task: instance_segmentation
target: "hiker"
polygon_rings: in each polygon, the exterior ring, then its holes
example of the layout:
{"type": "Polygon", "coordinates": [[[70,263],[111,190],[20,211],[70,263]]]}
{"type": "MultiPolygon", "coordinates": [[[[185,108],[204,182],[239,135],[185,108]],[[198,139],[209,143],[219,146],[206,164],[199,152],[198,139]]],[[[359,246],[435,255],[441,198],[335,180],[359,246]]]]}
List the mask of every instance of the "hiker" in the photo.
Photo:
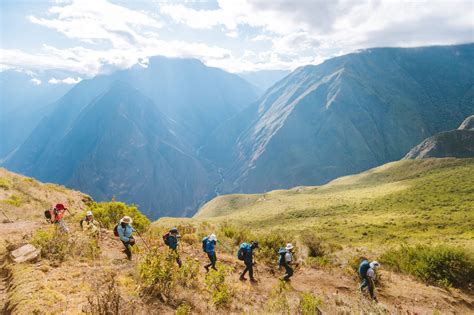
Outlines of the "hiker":
{"type": "Polygon", "coordinates": [[[179,267],[181,267],[182,263],[182,262],[179,256],[178,249],[179,242],[180,236],[177,228],[173,227],[170,231],[163,236],[164,243],[170,248],[176,257],[176,261],[179,267]]]}
{"type": "Polygon", "coordinates": [[[253,241],[249,243],[242,243],[239,249],[238,254],[238,259],[244,261],[245,267],[244,271],[240,274],[240,280],[243,281],[247,280],[244,275],[248,272],[250,277],[250,281],[252,282],[256,282],[256,281],[253,275],[253,267],[254,263],[253,258],[253,251],[258,248],[259,248],[258,242],[253,241]]]}
{"type": "Polygon", "coordinates": [[[80,225],[82,229],[82,231],[86,233],[87,235],[95,237],[98,237],[100,232],[100,223],[94,219],[92,211],[87,211],[86,214],[85,218],[84,218],[80,221],[80,225]]]}
{"type": "Polygon", "coordinates": [[[124,251],[127,256],[127,260],[132,260],[132,256],[131,247],[135,244],[135,240],[132,235],[135,230],[131,225],[132,221],[133,222],[132,218],[128,216],[124,216],[121,220],[120,218],[120,222],[116,227],[117,233],[125,248],[124,251]]]}
{"type": "Polygon", "coordinates": [[[362,281],[360,285],[359,289],[362,293],[365,287],[367,287],[371,298],[375,301],[377,302],[377,299],[374,293],[374,281],[376,277],[376,273],[375,271],[380,265],[377,261],[373,261],[369,263],[369,261],[367,260],[363,260],[359,267],[359,277],[360,277],[362,281]]]}
{"type": "Polygon", "coordinates": [[[59,203],[50,210],[50,219],[51,223],[55,224],[59,224],[58,225],[64,233],[69,233],[69,229],[63,219],[64,213],[68,210],[64,205],[59,203]]]}
{"type": "Polygon", "coordinates": [[[215,234],[211,234],[211,235],[205,237],[202,242],[203,250],[208,256],[210,263],[204,266],[206,270],[206,272],[209,272],[209,267],[213,267],[211,268],[217,271],[216,264],[217,259],[216,255],[215,248],[217,242],[217,238],[215,234]]]}
{"type": "Polygon", "coordinates": [[[293,268],[291,266],[293,263],[293,251],[294,247],[291,243],[287,243],[286,247],[280,248],[279,252],[279,268],[284,267],[286,272],[282,279],[284,281],[290,281],[290,278],[293,276],[294,272],[293,268]]]}

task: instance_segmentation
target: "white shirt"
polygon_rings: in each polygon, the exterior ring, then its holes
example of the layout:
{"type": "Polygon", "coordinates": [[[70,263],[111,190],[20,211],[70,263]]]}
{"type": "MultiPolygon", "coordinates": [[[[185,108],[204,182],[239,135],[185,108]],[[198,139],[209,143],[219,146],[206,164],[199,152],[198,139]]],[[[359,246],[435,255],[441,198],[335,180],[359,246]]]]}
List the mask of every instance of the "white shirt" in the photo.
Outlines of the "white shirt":
{"type": "Polygon", "coordinates": [[[370,268],[369,268],[367,272],[367,276],[373,279],[375,279],[376,276],[375,271],[374,269],[370,268]]]}
{"type": "Polygon", "coordinates": [[[285,255],[285,260],[287,263],[291,263],[292,261],[292,254],[289,252],[288,251],[285,255]]]}

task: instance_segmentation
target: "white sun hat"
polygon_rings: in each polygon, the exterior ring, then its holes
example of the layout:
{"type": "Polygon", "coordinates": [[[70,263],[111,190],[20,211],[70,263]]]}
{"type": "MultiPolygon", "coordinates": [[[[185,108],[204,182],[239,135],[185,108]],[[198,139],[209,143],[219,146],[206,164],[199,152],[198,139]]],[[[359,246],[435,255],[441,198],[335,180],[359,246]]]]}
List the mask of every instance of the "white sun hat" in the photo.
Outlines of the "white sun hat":
{"type": "Polygon", "coordinates": [[[212,241],[217,241],[217,238],[215,234],[212,234],[209,236],[209,240],[212,241]]]}
{"type": "Polygon", "coordinates": [[[121,223],[125,223],[129,224],[133,222],[132,218],[129,216],[124,216],[120,221],[121,223]]]}
{"type": "Polygon", "coordinates": [[[92,216],[92,214],[93,216],[92,211],[87,211],[86,214],[86,216],[92,216]]]}
{"type": "Polygon", "coordinates": [[[380,267],[380,263],[376,261],[374,261],[370,263],[370,268],[374,269],[380,267]]]}
{"type": "Polygon", "coordinates": [[[286,250],[290,250],[294,248],[294,246],[290,243],[289,242],[286,246],[286,250]]]}

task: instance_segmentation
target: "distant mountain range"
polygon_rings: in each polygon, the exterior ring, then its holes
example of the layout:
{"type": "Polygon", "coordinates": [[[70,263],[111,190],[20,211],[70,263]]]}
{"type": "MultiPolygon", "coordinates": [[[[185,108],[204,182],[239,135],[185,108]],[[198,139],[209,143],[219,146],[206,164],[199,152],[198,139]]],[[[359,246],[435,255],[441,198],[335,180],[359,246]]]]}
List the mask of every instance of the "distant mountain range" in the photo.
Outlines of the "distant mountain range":
{"type": "Polygon", "coordinates": [[[455,128],[468,116],[474,114],[474,44],[453,46],[403,49],[393,48],[370,49],[331,59],[319,65],[302,67],[285,76],[258,98],[258,88],[238,76],[215,68],[211,68],[194,59],[151,58],[148,67],[138,65],[126,70],[80,82],[56,102],[51,111],[34,129],[24,143],[11,154],[3,165],[13,171],[76,188],[102,201],[112,197],[139,205],[152,218],[167,215],[192,215],[202,203],[221,193],[246,192],[259,192],[302,185],[318,185],[344,175],[356,173],[403,157],[413,147],[434,134],[455,128]]]}
{"type": "Polygon", "coordinates": [[[263,94],[266,90],[272,86],[277,82],[292,72],[288,70],[262,70],[260,71],[251,71],[236,73],[250,83],[257,87],[259,91],[263,94]]]}
{"type": "Polygon", "coordinates": [[[428,138],[412,149],[408,153],[403,159],[418,159],[434,157],[440,158],[445,157],[450,157],[465,158],[474,157],[474,114],[465,120],[459,127],[458,129],[442,132],[428,138]]]}

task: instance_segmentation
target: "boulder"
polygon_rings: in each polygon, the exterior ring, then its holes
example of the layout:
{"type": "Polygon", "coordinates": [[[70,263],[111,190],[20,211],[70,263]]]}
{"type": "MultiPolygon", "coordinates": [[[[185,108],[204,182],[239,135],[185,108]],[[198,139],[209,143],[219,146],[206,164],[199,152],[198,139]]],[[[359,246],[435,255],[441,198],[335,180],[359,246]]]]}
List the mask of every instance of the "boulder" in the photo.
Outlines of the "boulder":
{"type": "Polygon", "coordinates": [[[20,263],[25,262],[32,261],[36,260],[39,256],[41,251],[32,245],[31,244],[27,244],[11,252],[11,256],[12,260],[16,263],[20,263]]]}

